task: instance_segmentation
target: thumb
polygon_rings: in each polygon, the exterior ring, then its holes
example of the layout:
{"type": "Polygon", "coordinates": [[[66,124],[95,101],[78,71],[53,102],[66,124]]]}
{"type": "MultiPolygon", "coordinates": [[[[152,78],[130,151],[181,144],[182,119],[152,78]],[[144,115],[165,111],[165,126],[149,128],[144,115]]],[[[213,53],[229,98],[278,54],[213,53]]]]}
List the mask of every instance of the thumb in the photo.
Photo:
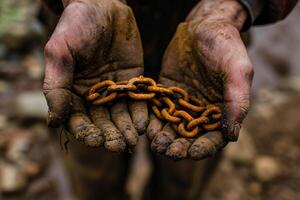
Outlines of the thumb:
{"type": "Polygon", "coordinates": [[[238,139],[240,130],[241,129],[241,125],[248,112],[250,104],[250,93],[253,76],[253,69],[250,61],[242,63],[240,62],[236,64],[231,64],[232,68],[224,83],[224,99],[225,101],[224,112],[222,130],[225,138],[229,141],[235,141],[238,139]]]}
{"type": "Polygon", "coordinates": [[[48,125],[51,127],[58,127],[65,121],[69,114],[71,102],[71,94],[70,89],[72,84],[73,78],[73,59],[65,39],[61,37],[56,37],[55,32],[54,33],[46,45],[44,53],[45,53],[45,77],[43,86],[43,90],[46,98],[49,109],[48,114],[48,125]]]}

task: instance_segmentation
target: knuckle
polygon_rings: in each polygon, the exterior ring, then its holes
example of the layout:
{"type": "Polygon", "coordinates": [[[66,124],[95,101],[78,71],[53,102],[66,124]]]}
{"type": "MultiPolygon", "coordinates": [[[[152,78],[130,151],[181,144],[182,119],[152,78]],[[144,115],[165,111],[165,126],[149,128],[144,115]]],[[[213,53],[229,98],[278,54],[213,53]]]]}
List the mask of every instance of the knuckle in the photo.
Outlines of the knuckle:
{"type": "Polygon", "coordinates": [[[240,116],[239,114],[240,118],[239,116],[239,121],[243,120],[245,118],[249,111],[250,105],[249,95],[244,95],[246,96],[242,96],[239,102],[240,116]]]}
{"type": "Polygon", "coordinates": [[[50,40],[46,43],[44,50],[45,57],[46,61],[46,68],[51,65],[48,64],[47,60],[51,63],[57,61],[55,62],[63,63],[67,66],[71,65],[72,63],[72,56],[70,52],[67,44],[65,38],[64,40],[64,36],[59,36],[53,35],[50,40]]]}
{"type": "Polygon", "coordinates": [[[240,107],[241,113],[241,118],[244,119],[248,113],[249,111],[249,105],[243,105],[240,107]]]}
{"type": "Polygon", "coordinates": [[[230,67],[229,71],[230,75],[231,73],[232,79],[231,81],[235,82],[236,81],[241,82],[241,81],[246,84],[251,84],[254,74],[254,69],[252,64],[249,59],[245,58],[246,59],[240,59],[239,61],[233,60],[229,60],[228,63],[230,63],[230,67]]]}
{"type": "Polygon", "coordinates": [[[130,9],[132,8],[122,2],[118,1],[114,1],[114,5],[117,7],[119,12],[121,12],[125,13],[123,12],[128,13],[133,13],[132,9],[130,9]]]}
{"type": "Polygon", "coordinates": [[[50,91],[50,83],[49,85],[48,81],[44,81],[43,86],[43,92],[46,96],[50,91]]]}
{"type": "Polygon", "coordinates": [[[133,15],[133,10],[131,9],[132,8],[127,5],[123,5],[123,11],[130,15],[133,15]]]}
{"type": "Polygon", "coordinates": [[[51,40],[49,40],[46,44],[44,50],[44,52],[46,56],[51,55],[54,53],[55,45],[55,43],[51,40]]]}
{"type": "Polygon", "coordinates": [[[63,52],[61,46],[63,41],[60,39],[54,38],[52,35],[52,37],[47,43],[45,46],[44,51],[45,57],[49,59],[60,58],[64,57],[65,55],[64,50],[63,52]]]}
{"type": "Polygon", "coordinates": [[[250,63],[246,65],[245,66],[244,75],[248,80],[252,80],[254,76],[254,69],[252,64],[250,63]]]}

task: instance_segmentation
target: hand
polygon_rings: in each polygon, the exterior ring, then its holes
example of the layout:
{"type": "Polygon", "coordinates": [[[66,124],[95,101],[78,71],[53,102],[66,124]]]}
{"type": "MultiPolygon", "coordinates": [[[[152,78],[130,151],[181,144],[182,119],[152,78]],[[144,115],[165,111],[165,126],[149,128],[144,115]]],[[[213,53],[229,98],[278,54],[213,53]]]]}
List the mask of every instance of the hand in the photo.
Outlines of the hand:
{"type": "Polygon", "coordinates": [[[105,148],[111,151],[119,152],[124,150],[126,146],[130,148],[136,146],[138,139],[138,133],[143,133],[147,127],[148,119],[147,107],[145,102],[127,102],[120,100],[109,108],[106,106],[93,106],[85,101],[85,97],[86,93],[91,86],[97,82],[102,81],[107,79],[115,81],[127,80],[133,77],[143,74],[143,53],[140,37],[133,13],[129,7],[123,3],[117,0],[84,0],[78,1],[75,0],[65,3],[66,7],[55,30],[45,48],[45,56],[46,68],[44,84],[44,91],[49,107],[49,126],[56,127],[66,123],[68,130],[79,140],[83,140],[88,146],[98,147],[104,144],[105,148]]]}
{"type": "Polygon", "coordinates": [[[147,134],[150,140],[152,140],[151,147],[153,151],[163,154],[176,160],[188,158],[199,160],[213,155],[227,144],[227,141],[235,141],[237,140],[241,124],[247,113],[249,105],[249,98],[250,90],[253,74],[252,66],[247,54],[246,49],[240,37],[240,31],[246,18],[246,14],[242,6],[236,1],[221,0],[213,1],[205,0],[200,2],[196,8],[191,13],[185,23],[180,24],[174,37],[166,50],[163,60],[161,73],[159,82],[167,86],[178,86],[187,90],[190,95],[205,99],[208,103],[215,103],[220,105],[224,108],[223,113],[222,131],[209,132],[200,137],[192,139],[186,139],[178,136],[170,126],[169,124],[162,124],[154,115],[150,116],[150,123],[147,130],[147,134]]]}

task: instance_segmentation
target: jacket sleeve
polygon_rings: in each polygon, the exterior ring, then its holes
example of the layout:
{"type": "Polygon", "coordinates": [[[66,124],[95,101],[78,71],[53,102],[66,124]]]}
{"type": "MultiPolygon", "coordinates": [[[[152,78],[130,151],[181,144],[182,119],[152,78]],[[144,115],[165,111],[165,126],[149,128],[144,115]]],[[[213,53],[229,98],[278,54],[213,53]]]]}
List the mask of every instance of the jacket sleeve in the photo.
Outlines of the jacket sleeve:
{"type": "Polygon", "coordinates": [[[264,7],[261,13],[258,17],[254,22],[254,24],[266,24],[271,23],[284,19],[291,11],[295,6],[297,4],[298,0],[266,0],[264,7]]]}
{"type": "Polygon", "coordinates": [[[244,5],[247,10],[249,15],[249,19],[246,25],[246,29],[250,27],[253,24],[258,24],[256,25],[263,24],[273,23],[275,22],[284,19],[291,11],[295,6],[297,4],[298,0],[240,0],[240,2],[244,5]]]}
{"type": "Polygon", "coordinates": [[[52,11],[56,14],[58,15],[62,13],[63,9],[63,5],[61,0],[42,0],[45,5],[52,11]]]}

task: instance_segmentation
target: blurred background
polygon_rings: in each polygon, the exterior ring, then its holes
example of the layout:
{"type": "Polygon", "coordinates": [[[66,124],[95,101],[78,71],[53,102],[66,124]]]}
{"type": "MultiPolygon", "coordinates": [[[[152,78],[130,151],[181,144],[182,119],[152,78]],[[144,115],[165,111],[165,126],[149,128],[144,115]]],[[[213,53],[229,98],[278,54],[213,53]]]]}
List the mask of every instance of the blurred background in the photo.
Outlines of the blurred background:
{"type": "MultiPolygon", "coordinates": [[[[250,32],[250,40],[249,53],[255,68],[255,74],[252,97],[252,108],[247,118],[238,142],[227,146],[224,151],[224,157],[209,187],[205,192],[205,200],[250,200],[254,199],[293,200],[300,199],[300,95],[300,25],[298,21],[300,17],[300,6],[299,4],[287,19],[274,25],[253,28],[250,32]]],[[[63,166],[62,155],[68,155],[64,143],[67,137],[59,130],[49,130],[46,125],[47,106],[41,90],[44,70],[43,48],[56,21],[56,17],[44,8],[38,0],[0,0],[0,200],[29,199],[74,199],[67,175],[63,166]]],[[[151,166],[145,151],[136,154],[127,186],[127,190],[133,200],[138,200],[143,192],[143,187],[151,171],[151,166]]]]}

